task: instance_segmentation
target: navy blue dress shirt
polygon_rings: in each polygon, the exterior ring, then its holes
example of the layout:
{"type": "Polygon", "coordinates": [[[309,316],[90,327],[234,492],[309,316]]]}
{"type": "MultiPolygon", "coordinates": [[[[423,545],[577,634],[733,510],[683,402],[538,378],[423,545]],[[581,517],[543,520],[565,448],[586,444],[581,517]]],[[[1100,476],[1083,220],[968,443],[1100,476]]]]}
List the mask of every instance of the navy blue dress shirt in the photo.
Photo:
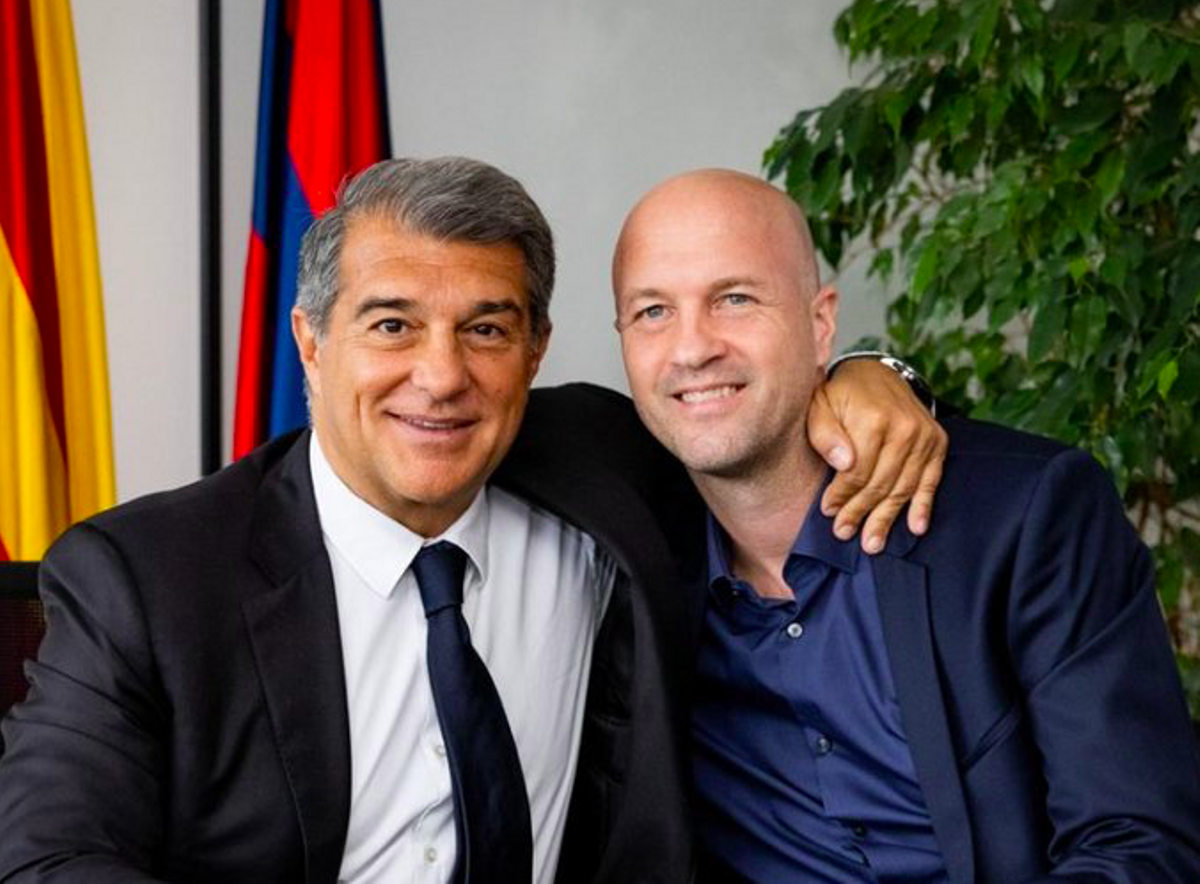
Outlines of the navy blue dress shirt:
{"type": "Polygon", "coordinates": [[[709,516],[707,609],[697,665],[698,677],[692,723],[695,783],[698,795],[699,833],[705,848],[741,875],[755,882],[947,882],[947,877],[908,748],[885,648],[870,561],[854,541],[840,542],[814,502],[786,561],[783,577],[795,594],[792,600],[766,599],[733,575],[728,564],[728,539],[714,518],[709,516]]]}

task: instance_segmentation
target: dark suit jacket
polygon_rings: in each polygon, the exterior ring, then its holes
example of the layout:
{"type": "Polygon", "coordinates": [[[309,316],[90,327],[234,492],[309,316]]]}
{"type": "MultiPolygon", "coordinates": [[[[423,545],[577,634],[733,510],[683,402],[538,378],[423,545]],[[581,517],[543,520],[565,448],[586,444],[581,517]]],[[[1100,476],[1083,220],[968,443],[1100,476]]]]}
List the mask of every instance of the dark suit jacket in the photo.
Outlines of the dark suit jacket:
{"type": "MultiPolygon", "coordinates": [[[[40,577],[49,628],[37,661],[28,668],[32,691],[3,725],[7,750],[0,762],[0,880],[110,881],[333,882],[341,861],[349,808],[349,739],[335,596],[312,493],[305,433],[273,442],[215,476],[177,491],[143,498],[88,520],[65,534],[45,558],[40,577]]],[[[692,866],[684,811],[687,778],[680,745],[685,712],[674,679],[686,670],[687,643],[674,637],[685,616],[671,557],[644,500],[669,475],[620,396],[593,388],[534,392],[522,436],[493,481],[589,532],[620,566],[617,584],[597,643],[578,773],[562,856],[560,881],[685,881],[692,866]]]]}
{"type": "MultiPolygon", "coordinates": [[[[873,567],[886,646],[911,754],[951,882],[1121,882],[1194,884],[1200,880],[1200,764],[1154,587],[1151,558],[1130,527],[1107,474],[1084,453],[1044,439],[958,418],[946,421],[950,450],[930,532],[919,540],[898,523],[873,567]]],[[[694,633],[698,636],[704,597],[700,549],[688,550],[694,633]]],[[[699,520],[687,532],[703,539],[699,520]]]]}

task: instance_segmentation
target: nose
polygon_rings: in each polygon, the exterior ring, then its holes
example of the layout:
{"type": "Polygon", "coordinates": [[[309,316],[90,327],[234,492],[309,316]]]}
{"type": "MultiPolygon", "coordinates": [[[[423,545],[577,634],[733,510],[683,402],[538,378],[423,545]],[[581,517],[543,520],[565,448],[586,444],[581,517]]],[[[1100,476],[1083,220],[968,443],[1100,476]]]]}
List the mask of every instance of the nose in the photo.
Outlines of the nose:
{"type": "Polygon", "coordinates": [[[433,401],[442,401],[450,399],[464,391],[470,385],[470,377],[462,344],[455,334],[451,332],[431,335],[419,352],[410,377],[412,383],[433,401]]]}
{"type": "Polygon", "coordinates": [[[677,366],[693,370],[702,368],[726,353],[726,343],[719,330],[717,321],[704,310],[690,310],[682,312],[676,325],[672,351],[672,360],[677,366]]]}

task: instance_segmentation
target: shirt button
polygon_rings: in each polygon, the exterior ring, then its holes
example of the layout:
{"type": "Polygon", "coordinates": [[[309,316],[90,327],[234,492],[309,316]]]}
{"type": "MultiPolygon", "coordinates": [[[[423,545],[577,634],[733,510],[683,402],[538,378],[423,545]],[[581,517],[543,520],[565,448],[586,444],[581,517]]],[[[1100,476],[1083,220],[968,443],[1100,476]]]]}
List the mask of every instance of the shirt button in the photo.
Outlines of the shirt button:
{"type": "Polygon", "coordinates": [[[435,755],[441,758],[445,758],[447,753],[446,749],[444,744],[439,743],[435,744],[433,750],[435,755]]]}
{"type": "Polygon", "coordinates": [[[427,846],[424,851],[424,859],[426,863],[433,864],[437,859],[437,849],[431,846],[427,846]]]}
{"type": "Polygon", "coordinates": [[[796,639],[803,635],[804,629],[801,623],[797,622],[791,622],[786,628],[786,632],[789,637],[796,639]]]}
{"type": "Polygon", "coordinates": [[[832,743],[825,735],[819,735],[815,742],[816,751],[818,755],[827,755],[832,749],[832,743]]]}
{"type": "Polygon", "coordinates": [[[867,827],[861,823],[856,823],[850,826],[851,833],[856,837],[860,839],[865,838],[867,834],[867,827]]]}

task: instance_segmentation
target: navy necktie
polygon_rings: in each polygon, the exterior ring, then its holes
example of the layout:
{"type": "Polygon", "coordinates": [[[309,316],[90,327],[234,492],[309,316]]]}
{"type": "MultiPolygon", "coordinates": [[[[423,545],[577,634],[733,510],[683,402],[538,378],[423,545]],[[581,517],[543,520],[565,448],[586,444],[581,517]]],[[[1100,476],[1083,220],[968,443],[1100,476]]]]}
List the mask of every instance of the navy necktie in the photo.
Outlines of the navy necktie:
{"type": "Polygon", "coordinates": [[[418,583],[428,623],[427,662],[434,700],[452,776],[457,844],[457,860],[452,880],[458,884],[522,884],[532,879],[532,838],[529,804],[517,750],[498,692],[484,664],[471,645],[469,629],[462,615],[463,581],[467,555],[454,544],[443,541],[421,549],[412,565],[418,583]]]}

